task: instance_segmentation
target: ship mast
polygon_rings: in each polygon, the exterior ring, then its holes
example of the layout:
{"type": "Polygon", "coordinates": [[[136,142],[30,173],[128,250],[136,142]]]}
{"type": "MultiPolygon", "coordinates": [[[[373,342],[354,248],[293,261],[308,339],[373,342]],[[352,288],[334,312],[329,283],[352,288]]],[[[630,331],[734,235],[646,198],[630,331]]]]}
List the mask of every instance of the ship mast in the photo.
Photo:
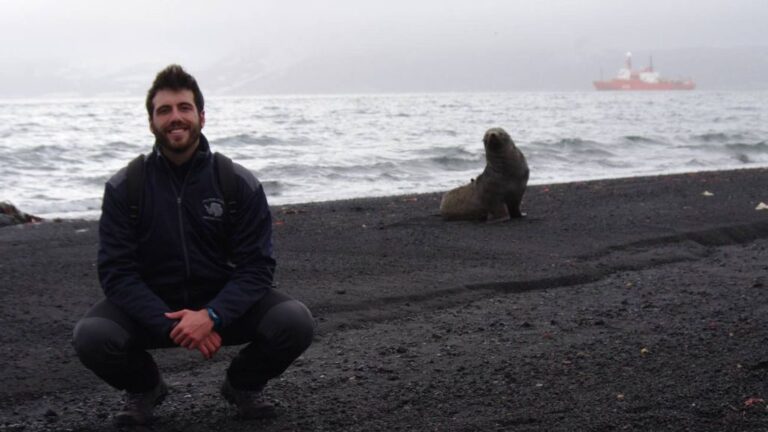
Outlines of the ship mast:
{"type": "Polygon", "coordinates": [[[632,55],[631,52],[627,52],[626,54],[626,58],[625,62],[626,66],[626,69],[630,71],[632,70],[632,66],[631,59],[632,55]]]}

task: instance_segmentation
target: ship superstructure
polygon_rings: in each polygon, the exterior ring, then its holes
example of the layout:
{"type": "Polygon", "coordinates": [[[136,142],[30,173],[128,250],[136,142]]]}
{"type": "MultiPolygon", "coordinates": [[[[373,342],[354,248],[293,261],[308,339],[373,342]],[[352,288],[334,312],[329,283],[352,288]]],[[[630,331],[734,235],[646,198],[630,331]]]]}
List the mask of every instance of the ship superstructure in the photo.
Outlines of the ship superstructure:
{"type": "Polygon", "coordinates": [[[681,80],[669,80],[661,78],[658,72],[654,71],[652,57],[648,67],[640,71],[636,71],[632,69],[632,54],[627,51],[625,62],[625,67],[620,70],[615,78],[608,80],[594,81],[593,84],[597,90],[691,90],[695,89],[695,84],[691,79],[681,80]]]}

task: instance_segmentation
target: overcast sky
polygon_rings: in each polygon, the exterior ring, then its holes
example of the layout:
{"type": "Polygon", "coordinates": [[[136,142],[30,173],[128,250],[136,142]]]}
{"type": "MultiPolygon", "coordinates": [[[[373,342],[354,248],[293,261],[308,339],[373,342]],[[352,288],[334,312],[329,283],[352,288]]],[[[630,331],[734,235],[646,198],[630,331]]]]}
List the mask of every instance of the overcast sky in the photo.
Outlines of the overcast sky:
{"type": "Polygon", "coordinates": [[[721,47],[768,46],[768,0],[396,0],[376,1],[350,0],[223,0],[219,1],[143,0],[120,1],[70,0],[0,0],[0,66],[11,69],[47,65],[100,72],[115,71],[138,64],[162,66],[177,61],[193,71],[207,68],[227,58],[258,55],[261,59],[277,66],[312,56],[358,54],[373,50],[446,49],[468,50],[492,47],[526,50],[546,49],[578,54],[606,48],[626,50],[652,48],[721,47]]]}

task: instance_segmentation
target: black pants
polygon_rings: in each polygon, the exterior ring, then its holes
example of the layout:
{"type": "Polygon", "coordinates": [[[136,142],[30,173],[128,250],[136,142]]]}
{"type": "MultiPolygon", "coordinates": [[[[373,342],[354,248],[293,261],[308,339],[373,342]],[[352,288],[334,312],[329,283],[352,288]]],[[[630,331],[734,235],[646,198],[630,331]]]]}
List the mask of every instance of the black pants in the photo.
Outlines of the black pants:
{"type": "MultiPolygon", "coordinates": [[[[236,345],[247,344],[232,361],[227,371],[227,375],[233,387],[244,390],[261,390],[269,379],[279,376],[311,343],[314,331],[314,321],[309,311],[302,303],[272,289],[245,314],[220,331],[223,345],[236,345]]],[[[169,335],[159,340],[120,309],[105,299],[95,304],[77,324],[73,333],[73,345],[82,363],[102,379],[115,388],[132,392],[144,392],[150,390],[159,382],[160,376],[157,366],[147,349],[176,347],[169,335]]]]}

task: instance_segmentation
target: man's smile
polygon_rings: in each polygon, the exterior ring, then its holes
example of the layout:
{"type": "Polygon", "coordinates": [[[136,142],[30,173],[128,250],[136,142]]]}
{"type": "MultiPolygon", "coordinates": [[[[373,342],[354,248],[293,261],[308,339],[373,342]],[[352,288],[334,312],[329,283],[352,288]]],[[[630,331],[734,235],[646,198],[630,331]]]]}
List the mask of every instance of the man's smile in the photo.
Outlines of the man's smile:
{"type": "Polygon", "coordinates": [[[174,138],[180,138],[184,136],[189,130],[189,126],[185,125],[177,125],[179,124],[170,126],[166,129],[166,133],[169,137],[174,138]]]}

